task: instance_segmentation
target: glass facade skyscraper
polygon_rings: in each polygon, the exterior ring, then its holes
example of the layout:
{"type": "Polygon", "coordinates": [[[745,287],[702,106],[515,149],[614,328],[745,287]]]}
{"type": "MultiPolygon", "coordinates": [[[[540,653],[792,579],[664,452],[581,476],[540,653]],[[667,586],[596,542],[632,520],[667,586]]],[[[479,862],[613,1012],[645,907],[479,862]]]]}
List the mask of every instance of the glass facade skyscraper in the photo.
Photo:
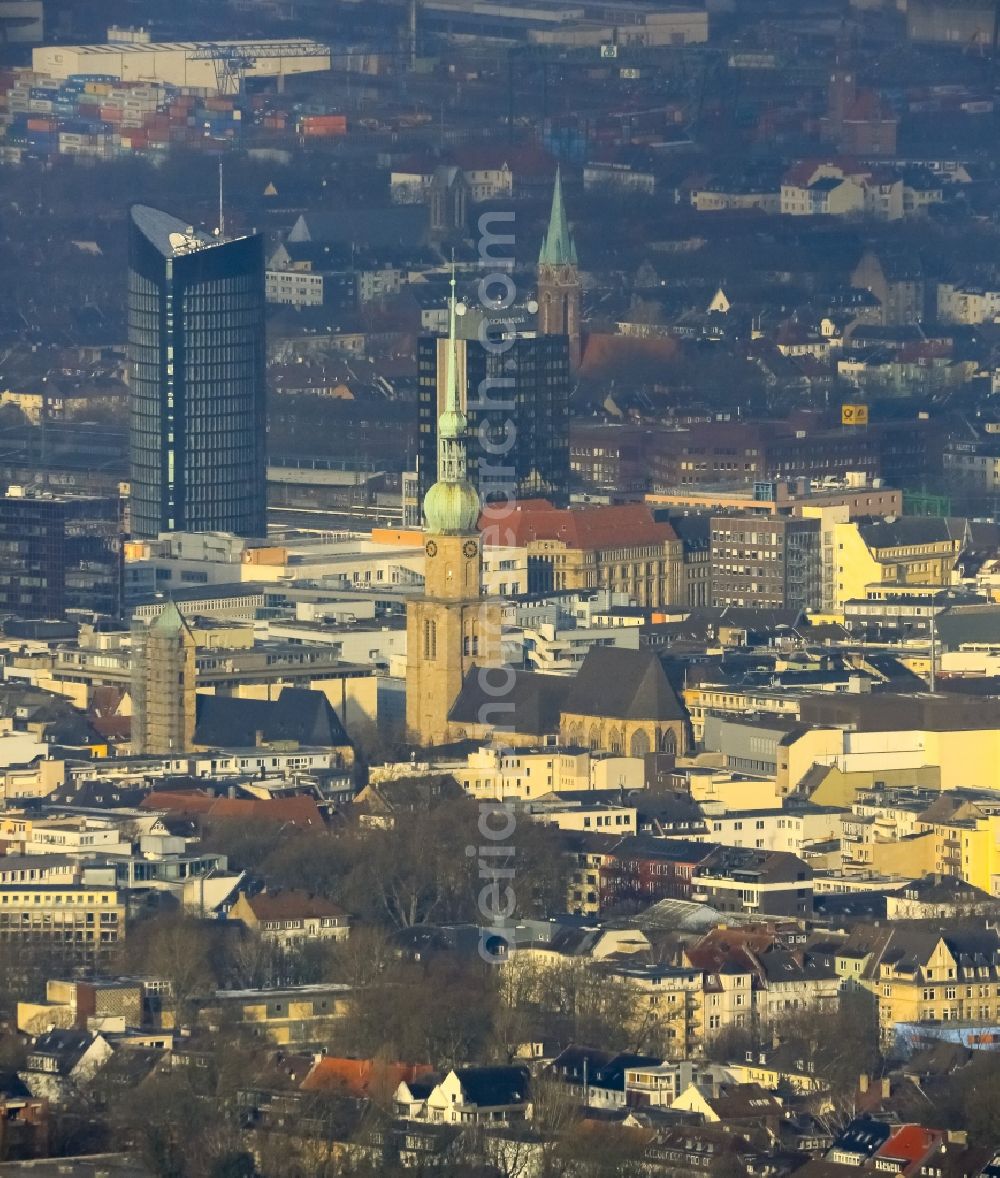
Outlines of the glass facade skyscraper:
{"type": "MultiPolygon", "coordinates": [[[[504,490],[520,499],[544,497],[561,506],[569,500],[569,444],[570,353],[567,336],[522,334],[508,341],[504,350],[488,349],[477,340],[458,340],[456,355],[462,408],[469,422],[468,476],[484,503],[504,497],[504,490]]],[[[442,408],[444,338],[427,335],[418,342],[418,485],[421,498],[437,478],[437,420],[442,408]]]]}
{"type": "Polygon", "coordinates": [[[131,529],[134,536],[151,538],[168,531],[223,531],[246,537],[266,536],[265,377],[265,309],[263,244],[260,234],[224,240],[197,233],[175,217],[145,206],[133,206],[130,221],[128,311],[128,343],[131,372],[131,529]]]}

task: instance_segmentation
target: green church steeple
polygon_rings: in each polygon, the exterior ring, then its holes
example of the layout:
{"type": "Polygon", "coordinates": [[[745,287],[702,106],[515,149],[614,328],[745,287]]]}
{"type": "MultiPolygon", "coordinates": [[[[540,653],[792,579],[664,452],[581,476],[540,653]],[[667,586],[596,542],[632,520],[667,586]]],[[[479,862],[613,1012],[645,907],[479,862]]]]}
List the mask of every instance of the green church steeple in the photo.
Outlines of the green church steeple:
{"type": "Polygon", "coordinates": [[[557,165],[549,223],[539,255],[539,265],[578,265],[575,243],[571,235],[563,201],[560,169],[557,165]]]}
{"type": "Polygon", "coordinates": [[[459,397],[456,317],[457,305],[455,269],[453,262],[450,287],[449,310],[449,334],[447,344],[444,408],[438,419],[438,460],[437,481],[429,488],[423,503],[425,521],[428,532],[439,534],[465,534],[475,530],[480,510],[479,496],[467,477],[467,444],[468,422],[459,397]]]}

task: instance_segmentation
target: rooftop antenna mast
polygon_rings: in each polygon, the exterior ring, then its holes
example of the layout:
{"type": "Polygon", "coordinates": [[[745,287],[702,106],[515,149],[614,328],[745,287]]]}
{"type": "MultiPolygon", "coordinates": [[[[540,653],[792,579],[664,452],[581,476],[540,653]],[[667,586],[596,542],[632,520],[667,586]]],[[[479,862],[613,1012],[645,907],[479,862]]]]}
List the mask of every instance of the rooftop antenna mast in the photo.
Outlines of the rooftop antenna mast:
{"type": "Polygon", "coordinates": [[[218,233],[221,240],[225,237],[224,191],[224,180],[223,161],[221,156],[218,162],[218,233]]]}

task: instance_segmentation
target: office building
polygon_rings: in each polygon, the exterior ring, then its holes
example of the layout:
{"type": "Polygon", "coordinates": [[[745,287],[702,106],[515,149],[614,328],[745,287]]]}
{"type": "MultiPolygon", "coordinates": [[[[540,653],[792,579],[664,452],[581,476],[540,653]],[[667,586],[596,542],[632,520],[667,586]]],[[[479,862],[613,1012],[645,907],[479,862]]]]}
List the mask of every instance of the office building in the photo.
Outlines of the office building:
{"type": "Polygon", "coordinates": [[[60,619],[67,610],[117,616],[121,598],[121,500],[115,496],[57,495],[12,485],[0,501],[0,614],[25,619],[60,619]]]}
{"type": "Polygon", "coordinates": [[[173,216],[145,206],[134,206],[131,213],[128,306],[128,346],[132,372],[131,429],[132,533],[148,539],[169,531],[223,531],[250,538],[266,534],[264,268],[261,236],[218,239],[196,232],[173,216]]]}
{"type": "Polygon", "coordinates": [[[65,505],[56,499],[30,496],[11,488],[11,492],[0,499],[0,614],[28,619],[57,619],[63,616],[65,605],[65,505]]]}
{"type": "Polygon", "coordinates": [[[783,608],[806,609],[819,608],[822,602],[821,529],[819,519],[801,519],[779,516],[736,515],[711,517],[711,593],[713,606],[742,606],[756,608],[783,608]]]}
{"type": "Polygon", "coordinates": [[[60,883],[3,885],[0,889],[0,942],[4,953],[16,954],[31,949],[57,951],[61,961],[76,964],[89,964],[108,956],[125,937],[125,910],[120,893],[112,887],[60,883]]]}
{"type": "MultiPolygon", "coordinates": [[[[539,336],[524,334],[511,339],[509,348],[501,353],[484,347],[476,340],[456,339],[455,356],[459,394],[468,422],[468,477],[484,503],[500,498],[505,488],[518,499],[543,498],[562,504],[569,499],[569,357],[567,336],[539,336]]],[[[419,493],[424,496],[437,479],[437,420],[444,407],[448,344],[445,337],[423,337],[418,344],[418,419],[419,493]]]]}

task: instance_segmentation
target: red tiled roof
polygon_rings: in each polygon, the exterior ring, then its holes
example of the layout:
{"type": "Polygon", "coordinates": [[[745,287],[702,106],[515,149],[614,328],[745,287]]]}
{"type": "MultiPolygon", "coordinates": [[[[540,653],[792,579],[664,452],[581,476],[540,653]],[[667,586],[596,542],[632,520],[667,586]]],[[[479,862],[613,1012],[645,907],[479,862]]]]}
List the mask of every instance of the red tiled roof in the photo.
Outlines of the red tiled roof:
{"type": "Polygon", "coordinates": [[[368,1096],[372,1088],[380,1088],[389,1093],[402,1082],[408,1083],[432,1070],[430,1066],[368,1059],[357,1059],[334,1057],[323,1057],[316,1062],[300,1085],[304,1091],[329,1090],[339,1090],[360,1097],[368,1096]]]}
{"type": "Polygon", "coordinates": [[[755,961],[744,946],[730,946],[725,951],[716,946],[696,947],[686,950],[685,957],[692,968],[716,973],[723,965],[730,965],[749,973],[756,972],[757,968],[755,961]]]}
{"type": "Polygon", "coordinates": [[[305,795],[269,800],[216,798],[199,791],[154,791],[140,803],[143,809],[161,810],[176,814],[205,815],[210,819],[240,819],[318,827],[323,825],[322,816],[314,800],[305,795]]]}
{"type": "Polygon", "coordinates": [[[102,685],[94,688],[91,698],[89,712],[93,717],[118,716],[126,694],[123,689],[113,686],[102,685]]]}
{"type": "Polygon", "coordinates": [[[204,814],[209,812],[216,799],[200,791],[165,791],[153,791],[140,803],[141,808],[183,814],[204,814]]]}
{"type": "Polygon", "coordinates": [[[880,1158],[899,1160],[911,1164],[920,1162],[941,1137],[941,1133],[914,1123],[903,1126],[884,1143],[874,1156],[880,1158]]]}
{"type": "Polygon", "coordinates": [[[467,171],[500,169],[506,163],[516,178],[535,177],[553,177],[555,170],[555,161],[551,155],[538,148],[505,145],[497,146],[470,144],[457,149],[452,155],[453,162],[467,171]]]}
{"type": "Polygon", "coordinates": [[[251,897],[246,897],[246,902],[258,920],[277,921],[316,918],[337,917],[345,915],[344,910],[332,901],[298,890],[284,890],[276,893],[263,892],[251,897]]]}
{"type": "Polygon", "coordinates": [[[632,364],[643,365],[669,363],[676,359],[681,349],[679,342],[675,339],[667,337],[644,337],[594,332],[586,336],[580,370],[583,376],[594,376],[606,370],[620,371],[622,367],[632,364]]]}
{"type": "Polygon", "coordinates": [[[479,524],[484,529],[496,525],[507,542],[519,546],[538,540],[556,540],[564,542],[570,548],[590,550],[628,545],[655,544],[676,539],[676,534],[670,524],[657,522],[648,506],[640,503],[610,506],[599,506],[574,509],[558,509],[544,501],[532,500],[519,503],[512,513],[493,515],[488,507],[479,524]]]}
{"type": "Polygon", "coordinates": [[[762,952],[770,948],[775,939],[772,931],[767,929],[759,930],[752,929],[718,928],[710,931],[698,942],[686,951],[685,956],[695,968],[716,970],[725,962],[744,964],[749,968],[753,967],[753,962],[746,951],[762,952]]]}

